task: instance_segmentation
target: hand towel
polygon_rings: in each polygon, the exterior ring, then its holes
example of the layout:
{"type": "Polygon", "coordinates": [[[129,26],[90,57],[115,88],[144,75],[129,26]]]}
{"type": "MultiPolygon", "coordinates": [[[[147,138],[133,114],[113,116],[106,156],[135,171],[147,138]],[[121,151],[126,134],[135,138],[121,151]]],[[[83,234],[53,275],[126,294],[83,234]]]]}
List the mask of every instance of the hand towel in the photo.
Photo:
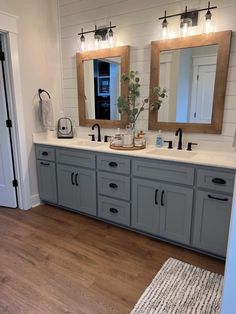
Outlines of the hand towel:
{"type": "Polygon", "coordinates": [[[39,102],[39,117],[43,127],[48,128],[52,128],[54,125],[53,112],[52,103],[50,99],[44,100],[45,99],[40,99],[39,102]]]}

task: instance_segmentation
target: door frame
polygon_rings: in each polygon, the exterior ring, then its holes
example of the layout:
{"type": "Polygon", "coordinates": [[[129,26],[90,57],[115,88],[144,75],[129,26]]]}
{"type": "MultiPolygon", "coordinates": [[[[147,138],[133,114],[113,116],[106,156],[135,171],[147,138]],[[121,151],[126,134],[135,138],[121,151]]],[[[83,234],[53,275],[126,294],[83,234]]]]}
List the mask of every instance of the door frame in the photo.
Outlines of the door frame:
{"type": "MultiPolygon", "coordinates": [[[[215,54],[207,54],[209,55],[193,56],[193,67],[192,78],[191,95],[190,106],[188,116],[190,123],[194,123],[195,120],[191,118],[196,110],[197,102],[197,97],[198,79],[199,68],[200,66],[209,65],[217,65],[217,55],[215,54]]],[[[214,99],[214,94],[213,97],[214,99]]],[[[213,111],[213,106],[212,109],[213,111]]]]}
{"type": "Polygon", "coordinates": [[[6,51],[6,75],[10,91],[9,108],[10,113],[13,124],[12,132],[13,152],[15,164],[16,176],[18,183],[17,191],[19,208],[26,210],[32,208],[29,176],[28,159],[26,138],[24,116],[22,93],[20,73],[19,54],[18,49],[17,36],[18,38],[17,21],[18,17],[4,12],[0,11],[0,31],[3,36],[3,44],[6,51]]]}

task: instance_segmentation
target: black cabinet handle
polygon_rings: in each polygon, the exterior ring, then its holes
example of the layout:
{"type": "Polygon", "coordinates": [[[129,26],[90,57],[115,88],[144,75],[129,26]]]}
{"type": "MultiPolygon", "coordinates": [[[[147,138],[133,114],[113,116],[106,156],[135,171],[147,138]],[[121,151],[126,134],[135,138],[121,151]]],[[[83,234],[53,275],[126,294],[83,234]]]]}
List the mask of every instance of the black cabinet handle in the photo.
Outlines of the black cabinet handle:
{"type": "Polygon", "coordinates": [[[110,208],[110,212],[115,214],[119,212],[118,211],[116,208],[110,208]]]}
{"type": "Polygon", "coordinates": [[[71,184],[74,185],[75,185],[74,180],[74,172],[72,172],[71,175],[71,184]]]}
{"type": "Polygon", "coordinates": [[[50,163],[40,162],[41,165],[48,166],[50,165],[50,163]]]}
{"type": "Polygon", "coordinates": [[[109,165],[111,167],[117,167],[119,165],[115,162],[110,162],[109,165]]]}
{"type": "Polygon", "coordinates": [[[165,194],[164,189],[161,194],[161,206],[164,206],[164,192],[165,194]]]}
{"type": "Polygon", "coordinates": [[[79,185],[78,180],[78,173],[76,173],[75,178],[75,183],[77,187],[79,185]]]}
{"type": "Polygon", "coordinates": [[[158,199],[157,201],[158,191],[160,190],[156,189],[155,192],[155,204],[158,205],[158,199]]]}
{"type": "Polygon", "coordinates": [[[227,202],[228,200],[228,198],[222,198],[216,197],[209,195],[208,194],[208,198],[216,200],[223,201],[227,202]]]}
{"type": "Polygon", "coordinates": [[[109,186],[109,187],[114,188],[118,188],[118,185],[114,183],[110,183],[109,186]]]}
{"type": "Polygon", "coordinates": [[[212,182],[216,184],[218,184],[225,185],[226,183],[226,181],[224,179],[220,178],[216,178],[212,179],[212,182]]]}
{"type": "Polygon", "coordinates": [[[45,151],[43,152],[42,153],[43,156],[48,156],[48,152],[45,151]]]}

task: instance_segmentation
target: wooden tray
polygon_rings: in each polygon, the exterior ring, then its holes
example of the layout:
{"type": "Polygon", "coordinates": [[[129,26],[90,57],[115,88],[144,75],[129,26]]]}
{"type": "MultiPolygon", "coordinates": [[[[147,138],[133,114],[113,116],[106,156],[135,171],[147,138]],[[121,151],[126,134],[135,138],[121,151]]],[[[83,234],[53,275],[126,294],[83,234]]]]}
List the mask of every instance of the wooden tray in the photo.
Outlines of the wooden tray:
{"type": "Polygon", "coordinates": [[[135,150],[141,150],[146,148],[146,145],[139,146],[127,147],[119,146],[115,146],[110,144],[110,148],[116,150],[130,151],[135,150]]]}

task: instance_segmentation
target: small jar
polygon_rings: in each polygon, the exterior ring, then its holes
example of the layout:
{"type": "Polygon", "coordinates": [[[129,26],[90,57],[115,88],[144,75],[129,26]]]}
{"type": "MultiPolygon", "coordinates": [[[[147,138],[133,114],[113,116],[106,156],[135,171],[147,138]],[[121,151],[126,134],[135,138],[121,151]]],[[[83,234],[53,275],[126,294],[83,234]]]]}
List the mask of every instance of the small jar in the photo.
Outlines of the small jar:
{"type": "Polygon", "coordinates": [[[123,147],[133,147],[133,135],[131,134],[124,134],[123,139],[123,147]]]}
{"type": "Polygon", "coordinates": [[[135,137],[134,142],[134,143],[136,147],[140,147],[143,146],[143,138],[139,137],[135,137]]]}

